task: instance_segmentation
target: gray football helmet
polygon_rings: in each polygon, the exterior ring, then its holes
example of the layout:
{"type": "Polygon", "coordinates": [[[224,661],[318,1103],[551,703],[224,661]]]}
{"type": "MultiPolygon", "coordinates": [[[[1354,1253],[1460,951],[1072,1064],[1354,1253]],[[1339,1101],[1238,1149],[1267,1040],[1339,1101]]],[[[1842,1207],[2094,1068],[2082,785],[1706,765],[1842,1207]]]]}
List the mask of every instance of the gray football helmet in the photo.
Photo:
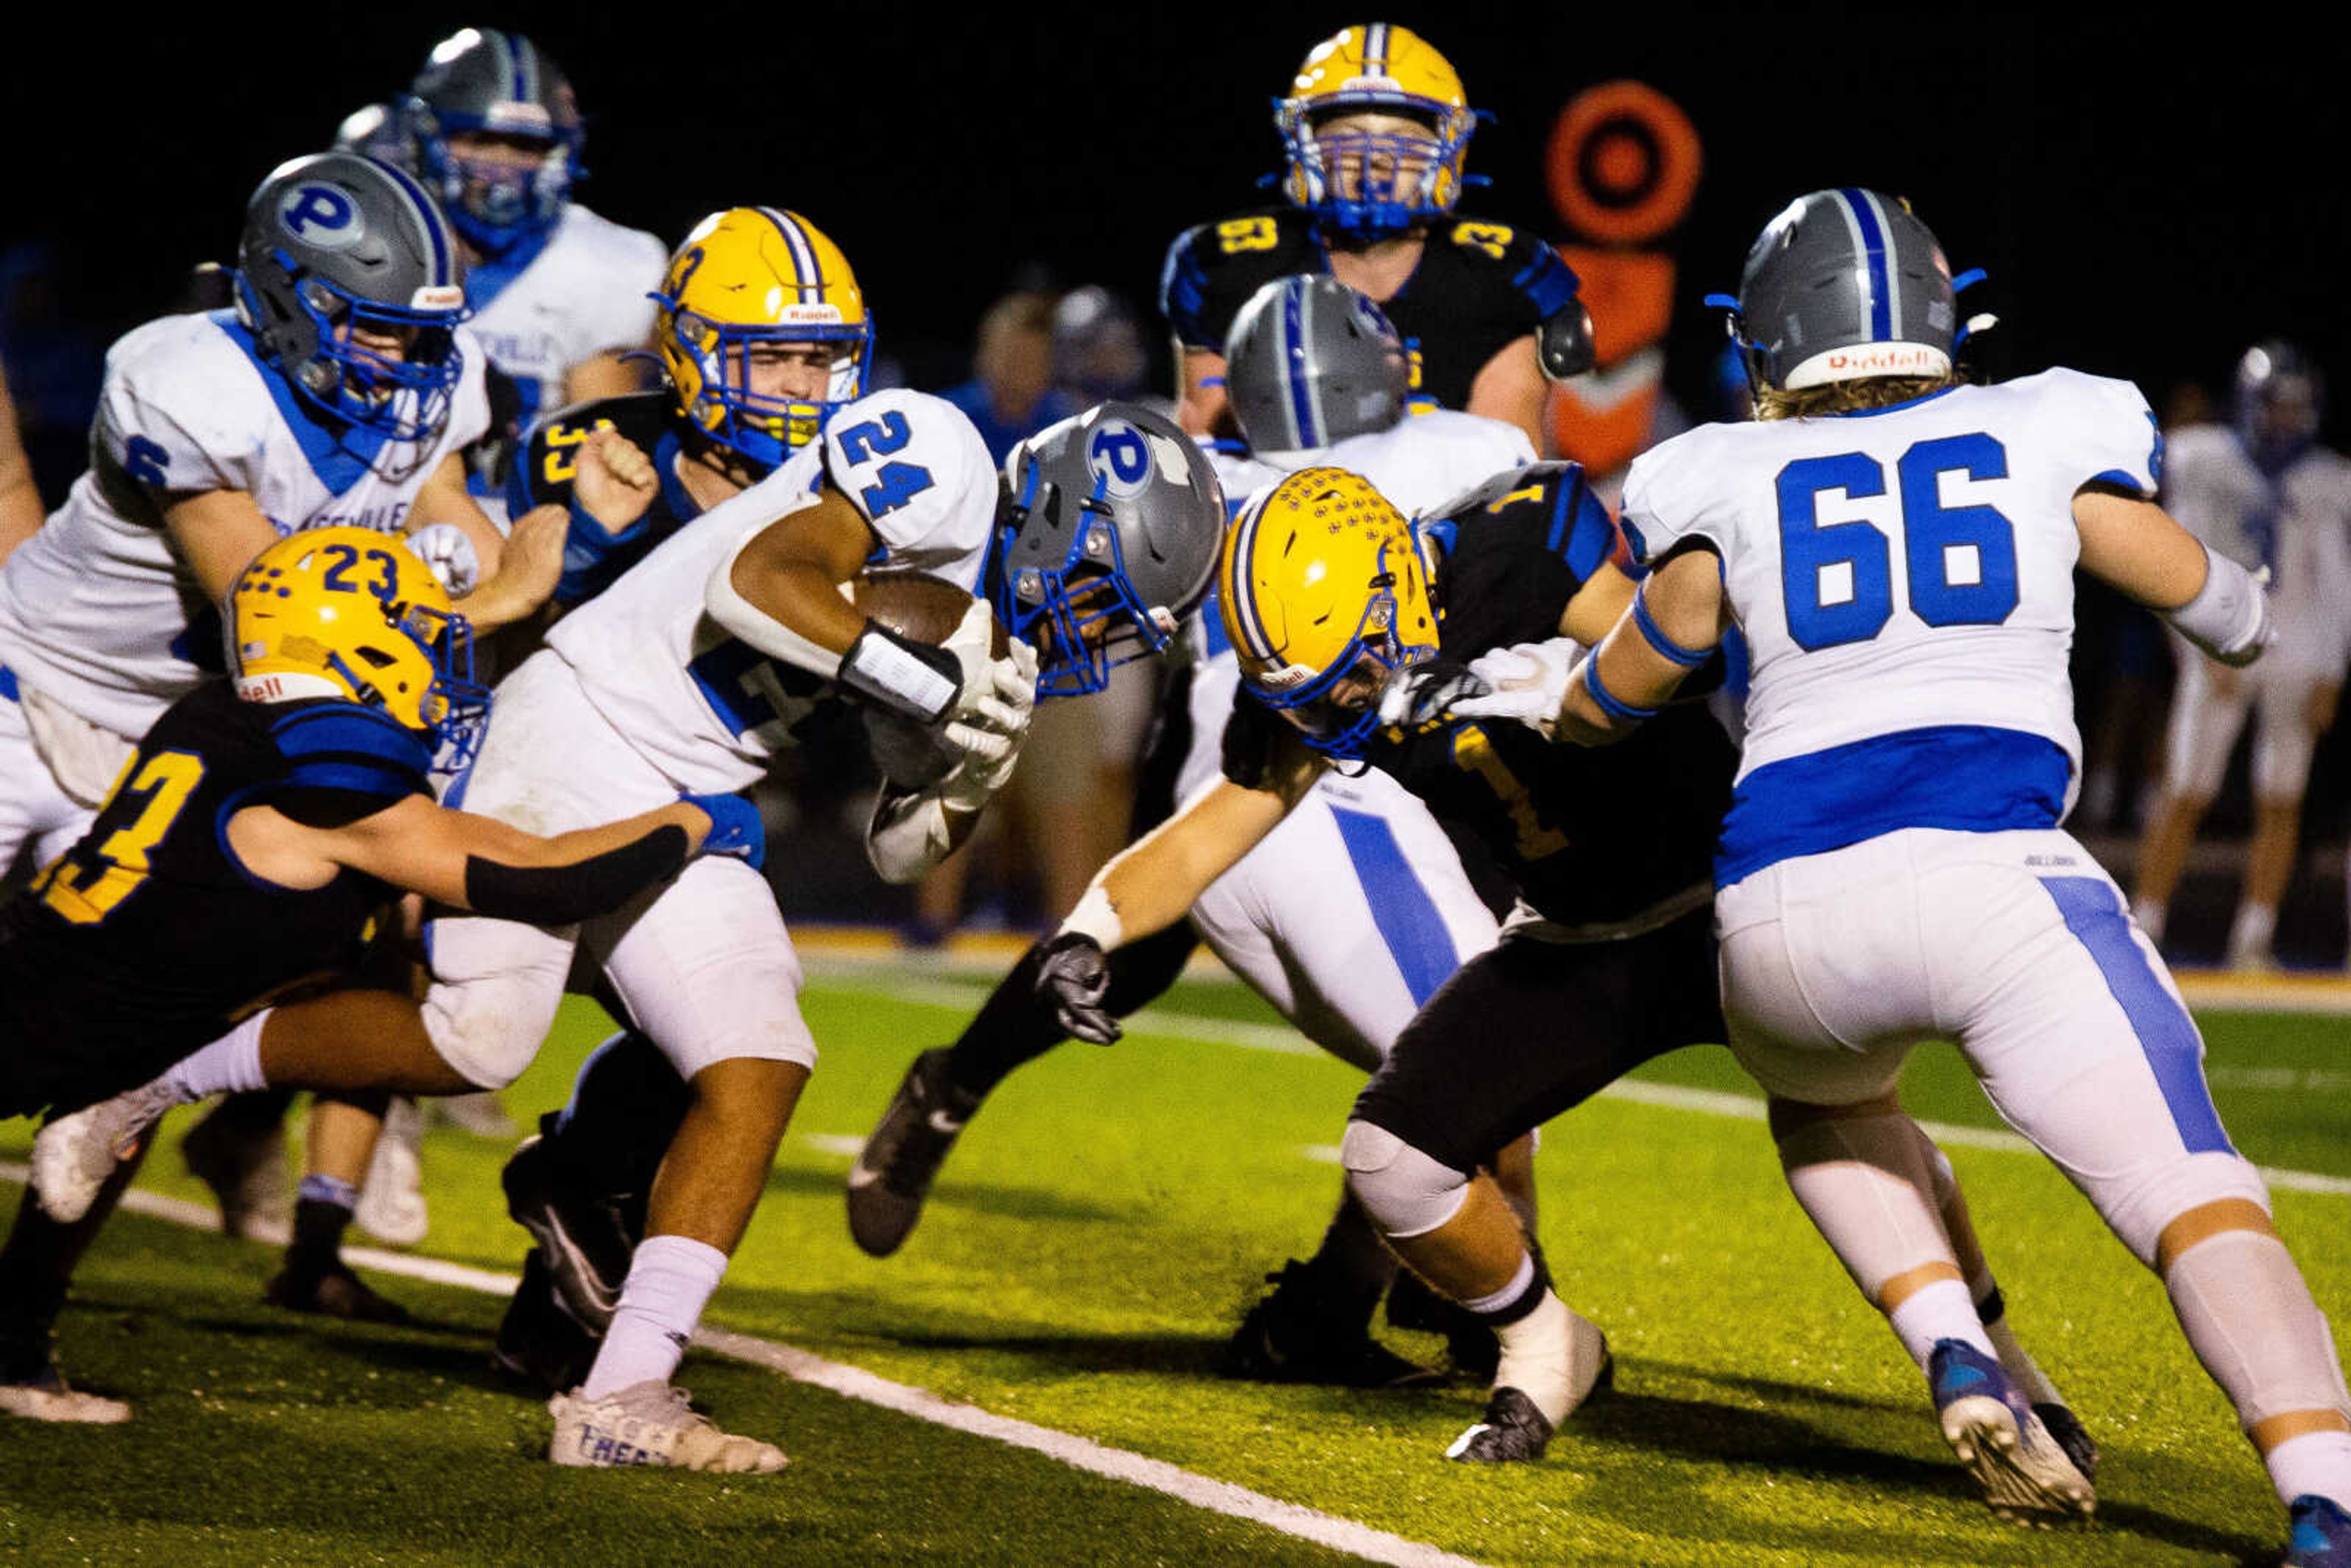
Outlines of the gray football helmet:
{"type": "Polygon", "coordinates": [[[1221,488],[1203,451],[1168,418],[1141,404],[1112,401],[1058,423],[1019,444],[1008,456],[987,573],[997,615],[1011,633],[1035,643],[1040,655],[1039,696],[1072,695],[1102,689],[1112,667],[1167,647],[1210,586],[1227,513],[1221,488]]]}
{"type": "Polygon", "coordinates": [[[2241,443],[2257,462],[2278,466],[2290,463],[2316,440],[2325,407],[2325,379],[2313,360],[2296,344],[2281,340],[2266,340],[2249,348],[2240,359],[2234,378],[2232,414],[2241,443]]]}
{"type": "Polygon", "coordinates": [[[402,106],[422,178],[435,190],[461,235],[487,255],[503,255],[515,245],[549,231],[559,217],[580,170],[584,129],[572,88],[560,69],[526,37],[496,29],[465,28],[435,45],[402,106]],[[535,163],[463,157],[448,142],[456,132],[514,140],[541,153],[535,163]]]}
{"type": "Polygon", "coordinates": [[[249,201],[238,254],[237,306],[262,361],[285,377],[302,397],[332,417],[406,442],[430,438],[444,423],[464,367],[454,329],[467,318],[463,264],[446,221],[424,188],[405,172],[351,152],[329,151],[283,163],[262,182],[249,201]],[[399,340],[398,355],[381,352],[360,339],[399,340]]]}
{"type": "Polygon", "coordinates": [[[1754,387],[1792,391],[1863,378],[1948,376],[1959,338],[1953,278],[1936,237],[1899,198],[1855,187],[1815,192],[1798,198],[1770,222],[1747,254],[1738,298],[1709,295],[1708,301],[1731,309],[1731,333],[1754,387]]]}
{"type": "Polygon", "coordinates": [[[1247,443],[1255,451],[1321,450],[1347,436],[1390,428],[1403,418],[1410,382],[1409,361],[1398,333],[1374,302],[1329,275],[1300,275],[1275,279],[1260,287],[1238,311],[1225,343],[1227,393],[1247,443]]]}

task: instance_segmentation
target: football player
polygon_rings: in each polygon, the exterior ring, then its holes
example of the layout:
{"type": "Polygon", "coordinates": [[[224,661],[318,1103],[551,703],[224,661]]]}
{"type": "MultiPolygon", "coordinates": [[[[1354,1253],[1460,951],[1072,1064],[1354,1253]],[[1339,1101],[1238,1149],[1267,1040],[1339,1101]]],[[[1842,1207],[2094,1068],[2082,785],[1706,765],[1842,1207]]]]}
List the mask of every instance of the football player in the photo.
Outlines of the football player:
{"type": "MultiPolygon", "coordinates": [[[[1109,1016],[1079,1034],[1105,1042],[1119,1032],[1110,1018],[1134,1012],[1172,984],[1200,938],[1313,1040],[1361,1070],[1374,1069],[1407,1020],[1463,959],[1492,946],[1497,929],[1451,843],[1420,802],[1384,774],[1325,775],[1291,819],[1196,901],[1189,920],[1144,949],[1120,953],[1109,1016]]],[[[1342,463],[1372,476],[1414,509],[1432,508],[1497,472],[1520,469],[1535,455],[1515,425],[1443,409],[1406,417],[1409,374],[1402,342],[1377,306],[1327,275],[1296,275],[1265,283],[1237,315],[1226,350],[1233,405],[1249,449],[1216,457],[1227,495],[1238,499],[1316,462],[1342,463]]],[[[847,1201],[852,1235],[869,1254],[886,1257],[903,1245],[960,1129],[1006,1075],[1070,1037],[1035,984],[1053,948],[1033,946],[953,1046],[922,1052],[911,1065],[849,1176],[847,1201]]],[[[1358,1210],[1347,1206],[1311,1260],[1285,1266],[1275,1291],[1253,1310],[1228,1349],[1229,1371],[1270,1378],[1384,1386],[1426,1375],[1373,1341],[1366,1324],[1395,1265],[1358,1210]]],[[[1181,748],[1153,768],[1176,773],[1172,798],[1137,816],[1148,827],[1213,781],[1239,674],[1216,616],[1204,612],[1187,635],[1192,659],[1162,721],[1161,745],[1181,748]]]]}
{"type": "Polygon", "coordinates": [[[2204,812],[2216,794],[2250,708],[2259,710],[2252,777],[2256,812],[2243,889],[2228,940],[2227,961],[2237,968],[2271,969],[2276,913],[2293,871],[2304,791],[2316,739],[2333,724],[2346,657],[2345,604],[2351,601],[2351,461],[2317,444],[2324,382],[2305,353],[2290,344],[2271,340],[2248,349],[2237,367],[2234,427],[2200,423],[2173,432],[2167,444],[2160,494],[2167,508],[2211,549],[2247,568],[2270,570],[2276,643],[2256,666],[2241,673],[2210,660],[2183,642],[2175,646],[2179,676],[2168,734],[2164,797],[2141,845],[2132,916],[2160,946],[2168,906],[2204,812]]]}
{"type": "MultiPolygon", "coordinates": [[[[1035,695],[1169,641],[1207,588],[1224,507],[1207,462],[1165,419],[1129,405],[1106,405],[1042,433],[1015,456],[1005,492],[970,422],[936,397],[887,391],[806,421],[806,444],[765,480],[712,509],[553,628],[545,648],[499,685],[500,716],[468,780],[467,807],[544,831],[604,817],[647,794],[741,790],[844,693],[863,701],[891,744],[866,848],[884,878],[911,881],[953,849],[1012,766],[1035,695]],[[944,644],[921,643],[859,613],[843,587],[874,570],[923,570],[994,601],[1014,640],[994,657],[990,603],[976,599],[944,644]],[[904,763],[927,756],[945,769],[916,784],[904,763]]],[[[526,1066],[546,1036],[577,956],[600,971],[608,994],[685,1084],[681,1113],[664,1125],[643,1226],[583,1383],[553,1399],[552,1459],[569,1465],[653,1464],[766,1473],[785,1461],[771,1443],[719,1432],[668,1380],[751,1215],[816,1051],[796,1002],[800,968],[768,886],[749,870],[705,860],[616,915],[578,925],[457,915],[434,922],[425,1017],[438,1089],[503,1086],[526,1066]]],[[[93,1118],[152,1115],[155,1104],[224,1089],[256,1088],[249,1061],[225,1048],[198,1053],[147,1100],[127,1095],[94,1110],[93,1118]]],[[[415,1082],[407,1048],[321,1021],[311,1045],[316,1067],[338,1083],[369,1062],[415,1082]]],[[[563,1261],[559,1235],[538,1233],[551,1267],[563,1261]]],[[[279,1085],[304,1083],[305,1063],[289,1061],[279,1085]]]]}
{"type": "Polygon", "coordinates": [[[465,256],[475,328],[494,366],[515,382],[521,396],[514,427],[524,432],[548,409],[636,391],[640,379],[621,356],[648,343],[653,323],[649,296],[662,278],[667,252],[655,235],[613,224],[571,198],[572,186],[582,176],[583,124],[573,89],[560,69],[528,37],[490,28],[465,28],[435,45],[399,109],[421,178],[442,200],[465,256]]]}
{"type": "Polygon", "coordinates": [[[2327,1322],[2271,1220],[2264,1182],[2231,1145],[2209,1096],[2198,1029],[2115,883],[2060,825],[2079,765],[2067,665],[2076,565],[2163,615],[2209,655],[2233,666],[2259,658],[2272,629],[2259,580],[2154,504],[2159,437],[2135,387],[2061,369],[1992,387],[1954,378],[1954,283],[1934,235],[1896,198],[1849,188],[1803,195],[1771,221],[1749,253],[1731,319],[1756,389],[1757,423],[1700,427],[1635,461],[1626,489],[1626,531],[1652,574],[1592,658],[1545,646],[1483,671],[1502,691],[1458,710],[1523,715],[1582,741],[1639,745],[1673,715],[1645,724],[1734,621],[1753,659],[1747,747],[1716,857],[1722,989],[1733,1052],[1773,1097],[1771,1123],[1799,1200],[1926,1373],[1943,1432],[2000,1511],[2023,1517],[2089,1511],[2088,1483],[2039,1429],[1980,1333],[1914,1137],[1893,1104],[1901,1062],[1919,1039],[1953,1039],[2003,1116],[2058,1163],[2132,1253],[2160,1274],[2190,1346],[2232,1404],[2294,1520],[2289,1563],[2337,1563],[2351,1548],[2351,1402],[2327,1322]]]}
{"type": "MultiPolygon", "coordinates": [[[[758,854],[758,818],[736,797],[658,805],[623,820],[547,839],[435,804],[427,775],[438,752],[445,768],[461,767],[478,739],[488,695],[471,681],[471,630],[423,562],[376,530],[330,525],[270,544],[241,571],[225,605],[231,680],[204,680],[164,711],[133,752],[89,830],[0,915],[0,1116],[76,1111],[225,1034],[266,1061],[279,998],[317,975],[350,972],[391,900],[405,890],[486,914],[594,916],[674,873],[698,850],[758,854]]],[[[50,1335],[76,1260],[124,1184],[68,1224],[45,1214],[38,1199],[85,1179],[51,1167],[60,1145],[48,1139],[0,1264],[0,1410],[44,1420],[117,1421],[128,1406],[68,1388],[54,1364],[50,1335]]],[[[419,1017],[406,992],[374,991],[356,999],[375,1029],[416,1034],[419,1017]]],[[[120,1150],[93,1150],[102,1181],[120,1150]]]]}
{"type": "Polygon", "coordinates": [[[1591,325],[1573,273],[1546,243],[1512,226],[1456,216],[1468,143],[1477,120],[1452,65],[1426,41],[1404,26],[1378,23],[1347,27],[1313,46],[1276,111],[1286,159],[1280,184],[1287,204],[1196,226],[1176,237],[1162,271],[1160,306],[1178,341],[1182,424],[1195,434],[1223,434],[1228,421],[1224,347],[1236,311],[1266,280],[1300,272],[1329,273],[1386,308],[1410,352],[1415,392],[1446,406],[1516,423],[1540,451],[1547,383],[1591,369],[1591,325]]]}

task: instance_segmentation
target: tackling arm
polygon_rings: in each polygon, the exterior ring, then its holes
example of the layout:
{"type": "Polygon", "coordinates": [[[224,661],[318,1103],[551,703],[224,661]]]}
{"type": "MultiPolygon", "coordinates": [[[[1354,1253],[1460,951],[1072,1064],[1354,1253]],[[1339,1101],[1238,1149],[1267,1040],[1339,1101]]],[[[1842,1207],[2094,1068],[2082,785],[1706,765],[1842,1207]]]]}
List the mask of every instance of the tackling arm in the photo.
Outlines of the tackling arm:
{"type": "Polygon", "coordinates": [[[1708,549],[1687,549],[1663,562],[1630,597],[1632,601],[1599,645],[1569,679],[1557,732],[1581,745],[1601,745],[1623,738],[1666,703],[1681,683],[1718,645],[1728,622],[1718,557],[1708,549]]]}
{"type": "Polygon", "coordinates": [[[412,537],[439,527],[453,528],[471,545],[478,586],[453,599],[477,632],[486,632],[529,618],[552,595],[561,572],[565,518],[545,507],[516,520],[510,534],[502,538],[468,491],[462,456],[450,453],[419,490],[407,521],[412,537]]]}

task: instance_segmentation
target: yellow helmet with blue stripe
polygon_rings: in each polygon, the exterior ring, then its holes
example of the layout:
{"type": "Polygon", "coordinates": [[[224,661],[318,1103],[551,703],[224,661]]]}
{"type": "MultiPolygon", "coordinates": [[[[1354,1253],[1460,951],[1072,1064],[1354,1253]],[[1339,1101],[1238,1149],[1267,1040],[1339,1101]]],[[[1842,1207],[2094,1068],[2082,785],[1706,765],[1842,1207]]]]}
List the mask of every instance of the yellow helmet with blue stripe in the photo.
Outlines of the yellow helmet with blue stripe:
{"type": "Polygon", "coordinates": [[[1309,747],[1331,756],[1358,757],[1378,727],[1377,696],[1395,670],[1436,656],[1438,627],[1422,555],[1406,518],[1365,477],[1343,468],[1318,466],[1299,470],[1249,501],[1228,527],[1219,564],[1218,604],[1228,639],[1236,650],[1243,683],[1257,698],[1297,726],[1309,747]]]}
{"type": "Polygon", "coordinates": [[[1340,232],[1364,238],[1395,234],[1452,210],[1463,187],[1465,149],[1478,121],[1458,74],[1445,56],[1410,29],[1383,22],[1346,27],[1313,47],[1300,68],[1288,96],[1277,100],[1277,124],[1288,161],[1281,185],[1289,199],[1340,232]],[[1366,114],[1411,120],[1425,129],[1416,131],[1375,131],[1342,122],[1366,114]]]}
{"type": "Polygon", "coordinates": [[[490,694],[474,680],[470,628],[428,566],[394,537],[356,527],[334,526],[295,533],[263,549],[235,580],[225,607],[227,665],[240,697],[258,703],[334,697],[375,708],[444,750],[441,766],[455,772],[469,761],[487,716],[490,694]]]}
{"type": "Polygon", "coordinates": [[[872,323],[848,259],[833,241],[807,219],[783,209],[738,206],[708,215],[697,225],[674,256],[655,299],[661,308],[658,340],[680,413],[717,443],[768,470],[812,441],[834,409],[862,395],[872,349],[872,323]],[[761,394],[751,384],[751,348],[762,344],[831,344],[832,368],[826,396],[814,401],[761,394]]]}

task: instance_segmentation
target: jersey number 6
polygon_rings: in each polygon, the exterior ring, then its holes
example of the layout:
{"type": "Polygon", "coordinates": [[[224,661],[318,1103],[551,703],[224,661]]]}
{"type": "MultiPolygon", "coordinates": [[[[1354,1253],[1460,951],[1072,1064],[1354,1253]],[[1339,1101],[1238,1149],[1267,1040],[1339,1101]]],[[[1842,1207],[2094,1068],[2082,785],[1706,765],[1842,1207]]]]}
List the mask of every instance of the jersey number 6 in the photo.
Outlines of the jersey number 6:
{"type": "MultiPolygon", "coordinates": [[[[2001,623],[2019,602],[2015,533],[2009,518],[1990,505],[1947,507],[1941,497],[1942,476],[1958,473],[1978,481],[2007,477],[2006,450],[1988,434],[1974,433],[1918,442],[1896,464],[1908,601],[1913,612],[1928,626],[2001,623]]],[[[1886,495],[1886,468],[1866,454],[1855,452],[1795,460],[1777,478],[1783,595],[1791,637],[1810,652],[1876,638],[1892,616],[1891,546],[1885,532],[1865,519],[1822,523],[1818,514],[1821,495],[1840,490],[1849,501],[1886,495]]]]}

